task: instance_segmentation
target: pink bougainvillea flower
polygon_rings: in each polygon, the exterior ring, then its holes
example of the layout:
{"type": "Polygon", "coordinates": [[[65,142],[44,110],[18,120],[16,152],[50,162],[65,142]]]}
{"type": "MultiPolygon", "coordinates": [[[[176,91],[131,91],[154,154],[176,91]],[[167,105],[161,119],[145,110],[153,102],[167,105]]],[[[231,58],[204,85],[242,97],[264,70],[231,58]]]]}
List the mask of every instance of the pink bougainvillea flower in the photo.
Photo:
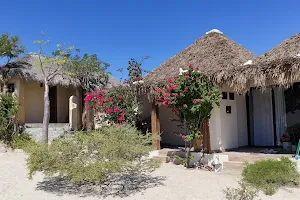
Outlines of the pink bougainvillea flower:
{"type": "Polygon", "coordinates": [[[193,99],[193,103],[196,104],[200,102],[200,99],[193,99]]]}
{"type": "Polygon", "coordinates": [[[123,100],[125,98],[123,96],[119,95],[118,98],[119,100],[123,100]]]}
{"type": "Polygon", "coordinates": [[[187,136],[183,135],[181,136],[184,141],[186,141],[186,137],[187,136]]]}
{"type": "Polygon", "coordinates": [[[107,112],[109,113],[107,114],[110,114],[115,110],[112,108],[108,108],[107,112]]]}
{"type": "Polygon", "coordinates": [[[168,84],[169,88],[173,90],[177,89],[177,85],[172,84],[168,84]]]}
{"type": "Polygon", "coordinates": [[[183,107],[186,108],[187,108],[187,104],[183,104],[183,107]]]}
{"type": "Polygon", "coordinates": [[[165,92],[164,97],[169,98],[171,96],[170,93],[166,93],[165,92]]]}
{"type": "Polygon", "coordinates": [[[187,71],[183,73],[186,75],[189,75],[189,72],[187,71]]]}
{"type": "Polygon", "coordinates": [[[122,115],[121,117],[118,118],[120,119],[118,119],[120,123],[121,123],[126,120],[125,119],[122,115]]]}
{"type": "Polygon", "coordinates": [[[99,104],[101,107],[105,104],[104,103],[103,101],[100,101],[99,104]]]}
{"type": "Polygon", "coordinates": [[[168,80],[169,83],[173,83],[174,81],[174,79],[170,78],[168,80]]]}
{"type": "Polygon", "coordinates": [[[115,108],[114,107],[113,112],[119,112],[121,110],[119,108],[115,108]]]}
{"type": "Polygon", "coordinates": [[[157,93],[162,93],[164,91],[160,88],[156,88],[154,91],[157,93]]]}
{"type": "Polygon", "coordinates": [[[89,102],[94,98],[93,94],[89,93],[91,94],[87,94],[87,95],[84,99],[85,102],[89,102]]]}
{"type": "Polygon", "coordinates": [[[186,79],[189,79],[191,77],[189,76],[185,76],[186,79]]]}
{"type": "Polygon", "coordinates": [[[178,97],[176,96],[180,96],[176,93],[174,93],[173,96],[178,97]]]}
{"type": "Polygon", "coordinates": [[[105,102],[108,102],[113,101],[113,97],[107,97],[106,99],[105,97],[105,102]]]}
{"type": "Polygon", "coordinates": [[[198,66],[194,69],[199,70],[199,66],[198,66]]]}

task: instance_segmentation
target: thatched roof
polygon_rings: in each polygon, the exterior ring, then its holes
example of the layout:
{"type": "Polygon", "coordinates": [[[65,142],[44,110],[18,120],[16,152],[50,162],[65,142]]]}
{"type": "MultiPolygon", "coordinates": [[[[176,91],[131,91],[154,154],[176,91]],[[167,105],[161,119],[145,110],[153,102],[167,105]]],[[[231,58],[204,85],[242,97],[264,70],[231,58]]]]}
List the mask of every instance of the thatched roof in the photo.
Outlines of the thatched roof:
{"type": "Polygon", "coordinates": [[[221,33],[220,31],[216,30],[212,30],[179,53],[165,62],[145,76],[144,79],[146,85],[157,85],[164,84],[168,78],[174,78],[178,76],[180,68],[187,69],[189,64],[199,67],[201,72],[207,74],[213,79],[215,79],[214,77],[223,70],[232,69],[238,67],[248,61],[257,58],[253,54],[221,33]]]}
{"type": "MultiPolygon", "coordinates": [[[[40,82],[44,82],[43,78],[43,74],[39,65],[39,59],[37,55],[26,55],[25,57],[19,58],[12,62],[2,67],[1,66],[0,74],[3,80],[4,77],[9,78],[17,77],[29,81],[40,82]]],[[[51,80],[50,85],[60,85],[68,87],[71,86],[76,87],[80,87],[80,82],[76,79],[72,78],[64,73],[61,68],[56,65],[52,63],[46,63],[47,67],[43,67],[46,69],[46,73],[50,74],[56,70],[55,75],[51,80]]],[[[109,75],[109,78],[107,87],[117,86],[121,82],[109,75]]],[[[95,74],[95,79],[97,78],[95,74]]]]}
{"type": "Polygon", "coordinates": [[[254,60],[253,64],[244,66],[235,71],[231,70],[225,72],[219,75],[219,82],[225,82],[233,87],[238,91],[245,91],[252,87],[265,87],[271,85],[288,86],[294,82],[300,80],[300,33],[299,33],[284,41],[280,44],[274,48],[254,60]]]}

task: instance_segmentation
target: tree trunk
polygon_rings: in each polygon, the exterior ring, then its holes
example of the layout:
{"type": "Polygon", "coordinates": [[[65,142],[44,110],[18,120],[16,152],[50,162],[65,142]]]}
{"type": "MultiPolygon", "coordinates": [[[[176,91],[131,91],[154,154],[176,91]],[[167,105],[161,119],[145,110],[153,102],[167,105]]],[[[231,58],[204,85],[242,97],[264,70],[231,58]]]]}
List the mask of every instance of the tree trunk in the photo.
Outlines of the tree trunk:
{"type": "Polygon", "coordinates": [[[48,143],[48,132],[50,116],[50,108],[49,91],[49,84],[47,80],[45,80],[44,83],[44,88],[45,86],[44,93],[44,110],[43,123],[42,138],[42,142],[47,143],[48,143]]]}
{"type": "Polygon", "coordinates": [[[76,88],[76,95],[78,98],[78,106],[77,104],[78,108],[77,119],[78,119],[77,122],[78,124],[77,125],[78,129],[81,129],[83,124],[81,123],[82,121],[83,110],[82,101],[82,89],[80,88],[76,88]]]}

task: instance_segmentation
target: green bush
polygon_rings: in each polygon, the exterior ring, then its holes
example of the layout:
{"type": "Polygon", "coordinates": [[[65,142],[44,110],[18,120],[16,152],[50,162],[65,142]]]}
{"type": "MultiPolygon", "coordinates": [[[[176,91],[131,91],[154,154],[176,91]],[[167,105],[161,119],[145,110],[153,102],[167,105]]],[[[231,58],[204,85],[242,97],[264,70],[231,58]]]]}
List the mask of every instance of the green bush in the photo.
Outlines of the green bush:
{"type": "Polygon", "coordinates": [[[253,164],[247,164],[242,173],[244,180],[245,181],[258,189],[260,189],[267,195],[271,195],[275,194],[276,190],[283,186],[299,186],[299,174],[296,169],[296,164],[288,158],[283,157],[279,160],[264,160],[258,161],[253,164]]]}
{"type": "Polygon", "coordinates": [[[159,160],[148,158],[148,155],[151,150],[150,142],[151,144],[151,135],[143,135],[133,127],[128,125],[106,127],[94,132],[78,133],[71,137],[60,138],[53,141],[50,145],[44,144],[38,144],[31,152],[27,162],[30,178],[37,171],[43,171],[44,174],[49,177],[57,176],[67,178],[74,182],[81,182],[98,183],[103,181],[111,175],[127,173],[132,174],[152,171],[159,166],[159,160]]]}
{"type": "Polygon", "coordinates": [[[239,182],[239,187],[235,188],[228,187],[225,191],[224,189],[223,191],[225,195],[225,199],[230,200],[254,200],[257,196],[258,198],[258,194],[257,190],[248,185],[243,182],[239,182]]]}
{"type": "Polygon", "coordinates": [[[22,149],[26,152],[29,153],[33,147],[34,147],[38,144],[34,141],[33,141],[30,135],[26,133],[23,133],[18,135],[13,138],[12,147],[14,149],[22,149]]]}
{"type": "Polygon", "coordinates": [[[11,145],[14,135],[18,133],[18,125],[17,114],[19,105],[15,97],[11,95],[8,95],[0,94],[0,140],[4,141],[7,144],[11,145]]]}

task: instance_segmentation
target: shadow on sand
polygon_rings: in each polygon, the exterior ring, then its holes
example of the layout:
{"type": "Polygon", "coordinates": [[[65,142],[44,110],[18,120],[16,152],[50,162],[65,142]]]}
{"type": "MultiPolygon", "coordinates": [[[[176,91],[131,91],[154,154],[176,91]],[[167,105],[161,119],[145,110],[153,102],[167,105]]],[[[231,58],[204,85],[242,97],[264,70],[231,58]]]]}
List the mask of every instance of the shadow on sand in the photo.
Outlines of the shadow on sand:
{"type": "Polygon", "coordinates": [[[38,183],[37,190],[41,190],[59,195],[69,194],[72,195],[78,195],[82,197],[92,196],[101,197],[106,197],[110,196],[117,197],[124,197],[140,192],[142,192],[149,188],[152,188],[165,185],[162,182],[167,178],[160,176],[155,177],[150,175],[140,174],[135,175],[121,175],[108,178],[108,179],[101,184],[72,184],[69,180],[60,178],[48,178],[43,181],[38,183]]]}

